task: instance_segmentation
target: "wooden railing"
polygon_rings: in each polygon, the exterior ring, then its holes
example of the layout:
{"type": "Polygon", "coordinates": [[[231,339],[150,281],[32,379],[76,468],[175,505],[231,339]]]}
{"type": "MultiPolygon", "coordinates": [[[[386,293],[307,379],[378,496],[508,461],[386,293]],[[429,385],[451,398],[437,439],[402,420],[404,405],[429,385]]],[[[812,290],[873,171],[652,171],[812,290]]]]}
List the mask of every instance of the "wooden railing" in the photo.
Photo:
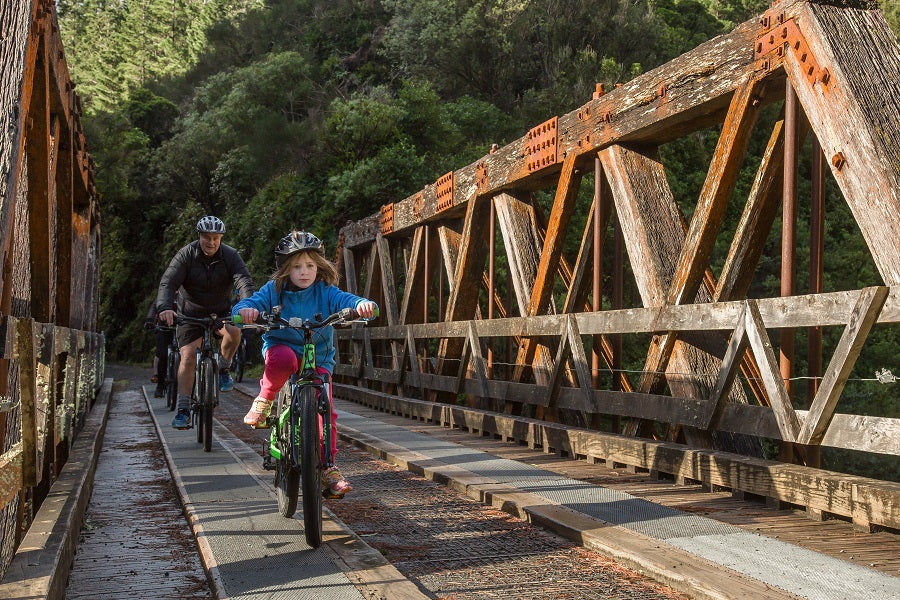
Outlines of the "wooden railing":
{"type": "Polygon", "coordinates": [[[714,432],[721,431],[778,440],[900,456],[900,419],[836,413],[837,401],[872,324],[900,324],[900,285],[856,291],[747,301],[527,317],[359,328],[335,332],[348,364],[339,364],[334,372],[358,386],[391,386],[402,396],[430,399],[433,391],[470,396],[473,406],[498,409],[511,403],[533,407],[554,406],[586,414],[641,418],[714,432]],[[740,343],[736,336],[744,336],[759,366],[772,406],[763,406],[726,402],[731,387],[742,383],[735,379],[735,360],[726,357],[716,379],[695,382],[706,394],[695,398],[598,389],[592,388],[586,353],[590,343],[581,336],[630,334],[663,330],[674,331],[729,331],[732,347],[740,343]],[[844,326],[844,332],[809,411],[794,409],[778,371],[767,330],[812,326],[825,327],[844,326]],[[487,345],[499,346],[509,339],[539,338],[555,350],[557,366],[571,361],[578,386],[566,385],[559,368],[550,373],[546,385],[488,378],[487,345]],[[457,376],[439,375],[422,353],[422,343],[442,339],[462,339],[466,349],[457,376]],[[393,365],[389,342],[400,345],[399,368],[393,365]]]}
{"type": "Polygon", "coordinates": [[[5,418],[4,436],[8,449],[0,455],[0,529],[2,535],[0,573],[5,570],[21,538],[65,463],[69,452],[100,388],[104,366],[104,334],[35,322],[31,319],[6,316],[0,319],[0,360],[9,361],[8,387],[0,402],[0,410],[5,418]]]}

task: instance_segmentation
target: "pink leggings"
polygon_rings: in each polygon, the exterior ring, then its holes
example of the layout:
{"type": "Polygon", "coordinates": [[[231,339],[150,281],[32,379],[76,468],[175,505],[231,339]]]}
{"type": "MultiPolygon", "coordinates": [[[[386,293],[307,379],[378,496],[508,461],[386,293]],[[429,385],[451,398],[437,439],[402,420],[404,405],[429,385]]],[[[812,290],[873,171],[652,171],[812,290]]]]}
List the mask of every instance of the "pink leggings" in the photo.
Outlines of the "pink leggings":
{"type": "MultiPolygon", "coordinates": [[[[260,396],[268,400],[274,400],[278,392],[284,385],[292,373],[296,372],[299,366],[297,356],[293,349],[286,345],[273,345],[267,351],[265,359],[265,367],[263,376],[260,382],[261,387],[260,396]]],[[[332,454],[337,455],[337,430],[336,425],[337,415],[333,406],[331,384],[328,388],[329,396],[329,404],[331,408],[331,424],[332,428],[331,443],[332,454]]],[[[317,367],[316,372],[320,374],[329,374],[328,370],[323,367],[317,367]]]]}

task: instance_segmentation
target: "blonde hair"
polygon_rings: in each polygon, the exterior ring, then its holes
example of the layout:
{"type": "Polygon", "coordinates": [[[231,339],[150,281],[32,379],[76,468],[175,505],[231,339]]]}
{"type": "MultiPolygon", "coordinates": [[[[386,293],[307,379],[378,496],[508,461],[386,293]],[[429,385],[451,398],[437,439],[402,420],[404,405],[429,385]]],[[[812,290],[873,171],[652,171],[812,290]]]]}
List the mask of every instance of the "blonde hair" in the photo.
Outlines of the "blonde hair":
{"type": "Polygon", "coordinates": [[[290,272],[296,260],[306,255],[314,262],[317,268],[317,274],[316,279],[321,280],[328,285],[337,285],[339,282],[339,275],[336,266],[324,257],[324,255],[316,251],[311,251],[304,250],[288,257],[271,277],[275,282],[276,291],[280,292],[289,279],[290,272]]]}

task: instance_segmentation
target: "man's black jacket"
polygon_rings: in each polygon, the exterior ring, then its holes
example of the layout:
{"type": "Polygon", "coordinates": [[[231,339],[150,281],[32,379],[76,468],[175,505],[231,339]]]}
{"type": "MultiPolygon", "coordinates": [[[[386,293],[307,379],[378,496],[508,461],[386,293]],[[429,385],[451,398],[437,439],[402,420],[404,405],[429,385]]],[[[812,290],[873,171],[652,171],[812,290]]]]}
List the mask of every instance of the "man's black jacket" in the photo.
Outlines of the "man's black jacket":
{"type": "Polygon", "coordinates": [[[254,290],[249,271],[237,251],[223,243],[212,257],[207,257],[200,248],[198,239],[178,251],[162,276],[159,287],[156,305],[158,311],[175,309],[174,300],[176,291],[181,288],[178,311],[189,316],[206,316],[212,313],[219,315],[230,315],[233,291],[242,299],[251,296],[254,290]]]}

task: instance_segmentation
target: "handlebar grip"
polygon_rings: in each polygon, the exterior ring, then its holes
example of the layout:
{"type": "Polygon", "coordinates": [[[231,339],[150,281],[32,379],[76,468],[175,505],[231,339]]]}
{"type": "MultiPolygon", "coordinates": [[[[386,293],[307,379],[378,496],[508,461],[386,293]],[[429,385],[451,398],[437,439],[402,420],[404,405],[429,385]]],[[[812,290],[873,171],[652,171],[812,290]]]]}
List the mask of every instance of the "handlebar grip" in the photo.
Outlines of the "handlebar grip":
{"type": "Polygon", "coordinates": [[[232,324],[237,325],[243,325],[244,323],[242,316],[239,314],[232,316],[232,324]]]}

